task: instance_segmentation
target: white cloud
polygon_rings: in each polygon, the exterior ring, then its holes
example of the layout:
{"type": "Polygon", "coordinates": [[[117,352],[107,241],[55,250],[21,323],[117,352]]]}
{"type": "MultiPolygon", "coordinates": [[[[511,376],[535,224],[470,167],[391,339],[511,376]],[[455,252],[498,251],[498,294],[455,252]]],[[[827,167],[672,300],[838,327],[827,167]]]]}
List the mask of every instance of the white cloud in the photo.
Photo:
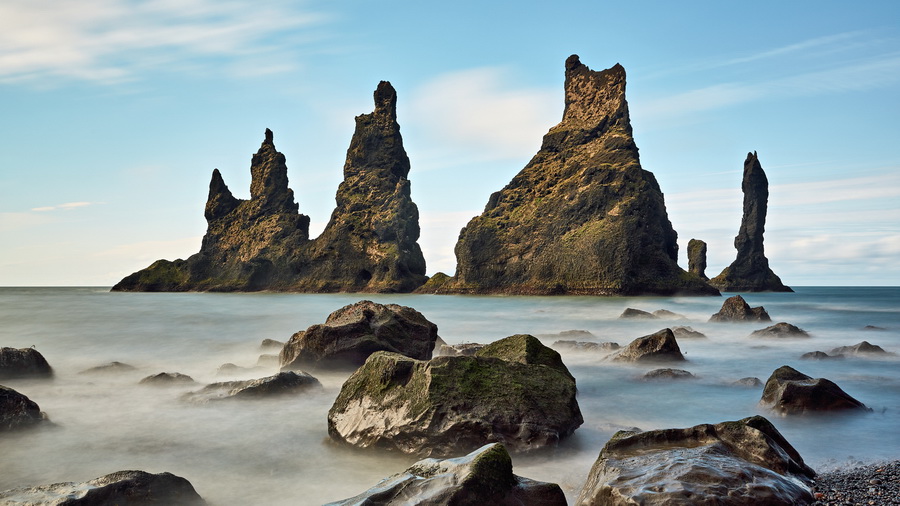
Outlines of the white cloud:
{"type": "Polygon", "coordinates": [[[52,0],[6,0],[0,4],[0,81],[43,81],[61,78],[91,81],[108,84],[138,79],[141,71],[147,68],[171,68],[174,63],[196,62],[199,57],[223,57],[229,60],[288,51],[267,39],[271,35],[317,24],[325,18],[321,15],[299,11],[289,2],[267,2],[196,0],[152,0],[148,1],[120,0],[84,0],[77,2],[56,2],[52,0]]]}
{"type": "Polygon", "coordinates": [[[60,209],[65,210],[69,210],[84,207],[90,206],[96,204],[96,203],[84,201],[79,201],[77,202],[73,202],[65,203],[53,206],[45,206],[33,208],[32,207],[31,211],[38,212],[46,212],[58,210],[60,209]]]}

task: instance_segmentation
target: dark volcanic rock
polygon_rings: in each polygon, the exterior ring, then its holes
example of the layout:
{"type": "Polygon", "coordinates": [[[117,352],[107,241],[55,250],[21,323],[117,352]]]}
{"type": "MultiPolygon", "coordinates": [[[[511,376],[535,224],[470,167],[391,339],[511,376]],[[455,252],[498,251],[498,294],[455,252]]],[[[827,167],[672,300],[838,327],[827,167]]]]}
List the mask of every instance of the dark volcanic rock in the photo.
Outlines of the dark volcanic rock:
{"type": "Polygon", "coordinates": [[[171,373],[163,372],[143,378],[139,383],[146,385],[166,386],[192,384],[196,382],[190,376],[177,372],[171,373]]]}
{"type": "Polygon", "coordinates": [[[672,330],[667,328],[650,335],[644,336],[635,340],[609,357],[613,361],[629,362],[684,361],[684,357],[681,352],[672,330]]]}
{"type": "Polygon", "coordinates": [[[855,345],[849,346],[844,346],[832,349],[830,353],[832,355],[856,356],[877,355],[889,355],[889,353],[879,346],[870,344],[866,341],[863,341],[855,345]]]}
{"type": "Polygon", "coordinates": [[[34,378],[49,378],[53,376],[52,369],[42,354],[33,348],[14,349],[14,348],[4,347],[0,349],[0,380],[11,379],[34,378]]]}
{"type": "Polygon", "coordinates": [[[814,379],[788,366],[783,366],[772,373],[765,385],[760,403],[782,414],[799,414],[807,412],[858,409],[867,410],[866,406],[842,390],[838,385],[824,378],[814,379]]]}
{"type": "Polygon", "coordinates": [[[576,399],[575,381],[556,352],[544,346],[533,336],[517,335],[487,345],[472,356],[437,357],[429,361],[419,361],[398,354],[381,352],[372,355],[344,384],[328,415],[328,431],[332,439],[363,448],[393,449],[407,454],[445,456],[470,451],[490,442],[500,442],[513,451],[525,451],[555,445],[584,422],[576,399]]]}
{"type": "Polygon", "coordinates": [[[680,369],[664,368],[660,369],[655,369],[643,374],[642,379],[650,381],[661,380],[676,380],[697,379],[694,375],[688,371],[680,369]]]}
{"type": "Polygon", "coordinates": [[[13,389],[0,385],[0,432],[33,426],[47,419],[46,414],[42,412],[37,404],[26,396],[13,389]]]}
{"type": "Polygon", "coordinates": [[[244,291],[267,290],[315,292],[409,292],[426,282],[425,262],[417,241],[419,236],[418,211],[410,196],[409,160],[404,150],[396,118],[396,93],[389,83],[381,82],[375,92],[375,112],[356,117],[356,130],[350,144],[344,169],[344,179],[336,194],[337,205],[323,234],[314,240],[309,239],[309,217],[299,213],[293,192],[288,186],[286,158],[274,148],[272,131],[266,130],[265,140],[251,162],[251,199],[243,200],[234,197],[217,170],[213,171],[205,213],[208,227],[199,252],[185,260],[160,260],[120,281],[112,290],[119,291],[244,291]]]}
{"type": "Polygon", "coordinates": [[[409,504],[460,505],[472,504],[505,506],[524,505],[565,506],[567,502],[561,489],[557,484],[540,482],[517,476],[512,473],[512,460],[502,444],[494,443],[482,447],[463,457],[445,460],[427,459],[417,462],[406,470],[383,480],[371,489],[355,497],[331,503],[326,506],[349,506],[367,504],[394,505],[409,504]]]}
{"type": "Polygon", "coordinates": [[[636,505],[708,505],[737,506],[810,504],[814,500],[809,485],[815,473],[769,421],[762,417],[756,416],[738,421],[699,425],[684,429],[668,429],[643,432],[620,431],[613,436],[601,451],[575,504],[580,506],[601,505],[615,506],[636,505]]]}
{"type": "Polygon", "coordinates": [[[759,338],[808,338],[810,337],[809,333],[791,324],[785,322],[781,322],[774,325],[755,331],[750,334],[750,337],[759,338]]]}
{"type": "Polygon", "coordinates": [[[772,321],[766,310],[761,306],[752,309],[740,295],[736,295],[725,300],[719,312],[711,316],[710,322],[754,321],[767,322],[772,321]]]}
{"type": "Polygon", "coordinates": [[[360,301],[331,313],[324,324],[314,325],[293,335],[283,348],[280,357],[283,369],[330,368],[356,368],[363,364],[370,355],[378,350],[398,353],[421,360],[430,359],[437,339],[437,326],[413,308],[392,304],[383,305],[369,301],[360,301]]]}
{"type": "Polygon", "coordinates": [[[649,312],[637,309],[631,308],[626,308],[623,312],[619,317],[621,319],[658,319],[659,317],[649,312]]]}
{"type": "Polygon", "coordinates": [[[115,374],[129,372],[137,370],[134,366],[116,361],[114,361],[107,364],[93,367],[79,372],[79,374],[115,374]]]}
{"type": "Polygon", "coordinates": [[[742,186],[743,196],[743,216],[739,232],[734,241],[737,254],[736,260],[708,283],[723,291],[734,292],[758,292],[763,291],[790,292],[794,291],[783,284],[778,276],[771,270],[764,252],[763,238],[767,211],[768,189],[768,180],[759,162],[757,153],[749,153],[744,163],[742,186]]]}
{"type": "Polygon", "coordinates": [[[461,232],[455,250],[458,266],[454,280],[441,286],[441,292],[476,293],[629,295],[646,294],[717,294],[716,290],[702,280],[677,266],[677,236],[668,218],[662,193],[654,175],[641,167],[632,132],[625,94],[625,70],[620,64],[604,71],[591,71],[573,54],[565,62],[565,108],[562,121],[545,135],[540,150],[506,187],[491,196],[482,214],[472,219],[461,232]]]}
{"type": "Polygon", "coordinates": [[[707,268],[707,245],[704,241],[696,239],[691,239],[688,244],[688,255],[689,271],[704,280],[708,280],[709,279],[705,273],[705,269],[707,268]]]}
{"type": "Polygon", "coordinates": [[[119,471],[82,483],[66,482],[28,488],[21,488],[0,492],[0,502],[7,504],[48,505],[73,506],[141,506],[162,505],[183,506],[194,505],[198,506],[206,504],[198,494],[188,480],[169,473],[152,474],[142,471],[119,471]]]}
{"type": "Polygon", "coordinates": [[[692,328],[688,326],[677,326],[671,328],[672,331],[676,339],[681,339],[685,338],[692,339],[700,339],[708,337],[701,332],[697,331],[692,328]]]}
{"type": "Polygon", "coordinates": [[[255,399],[275,396],[290,395],[311,391],[319,391],[322,387],[318,379],[304,372],[287,371],[271,376],[252,380],[219,382],[208,385],[202,389],[185,395],[183,399],[198,402],[203,402],[227,399],[255,399]]]}

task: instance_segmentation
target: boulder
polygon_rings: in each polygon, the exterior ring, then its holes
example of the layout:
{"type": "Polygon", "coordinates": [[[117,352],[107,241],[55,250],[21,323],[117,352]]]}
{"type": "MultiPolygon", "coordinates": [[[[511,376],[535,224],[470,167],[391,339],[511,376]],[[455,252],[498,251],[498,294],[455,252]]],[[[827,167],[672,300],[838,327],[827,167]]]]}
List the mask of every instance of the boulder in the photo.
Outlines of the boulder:
{"type": "Polygon", "coordinates": [[[626,308],[623,312],[619,317],[621,319],[658,319],[659,317],[649,312],[633,308],[626,308]]]}
{"type": "Polygon", "coordinates": [[[642,379],[647,381],[666,380],[677,380],[696,379],[696,376],[686,370],[669,368],[653,369],[642,376],[642,379]]]}
{"type": "Polygon", "coordinates": [[[7,431],[33,426],[47,420],[46,414],[42,412],[37,404],[26,396],[13,389],[0,385],[0,433],[7,431]]]}
{"type": "Polygon", "coordinates": [[[610,360],[622,362],[660,362],[681,361],[685,360],[671,329],[665,328],[653,334],[636,339],[610,356],[610,360]]]}
{"type": "Polygon", "coordinates": [[[79,372],[78,374],[116,374],[129,372],[137,370],[134,366],[116,361],[114,361],[109,363],[93,367],[79,372]]]}
{"type": "Polygon", "coordinates": [[[52,369],[42,354],[33,348],[29,348],[17,349],[3,346],[0,350],[0,380],[13,379],[36,378],[49,378],[53,376],[52,369]]]}
{"type": "Polygon", "coordinates": [[[251,380],[219,382],[210,384],[198,391],[189,393],[184,396],[184,400],[196,402],[204,402],[228,399],[256,399],[287,395],[293,395],[306,392],[322,390],[322,386],[318,379],[304,372],[287,371],[271,376],[251,380]]]}
{"type": "Polygon", "coordinates": [[[858,356],[887,355],[892,355],[879,346],[873,345],[866,341],[863,341],[855,345],[849,346],[844,346],[832,349],[830,352],[831,355],[858,356]]]}
{"type": "Polygon", "coordinates": [[[764,252],[763,238],[767,211],[768,189],[768,181],[759,161],[756,151],[748,154],[744,163],[742,184],[743,198],[743,215],[739,231],[733,243],[737,251],[736,259],[717,276],[708,282],[723,292],[759,292],[763,291],[792,292],[793,290],[782,283],[780,279],[771,269],[764,252]]]}
{"type": "Polygon", "coordinates": [[[781,322],[774,325],[752,332],[749,337],[756,338],[808,338],[810,337],[809,333],[791,324],[785,322],[781,322]]]}
{"type": "Polygon", "coordinates": [[[738,421],[699,425],[683,429],[666,429],[643,432],[621,431],[615,434],[601,451],[575,504],[581,506],[696,505],[748,506],[764,504],[769,506],[811,504],[814,499],[809,485],[816,473],[805,464],[799,454],[768,420],[758,415],[738,421]]]}
{"type": "Polygon", "coordinates": [[[707,266],[707,245],[704,241],[696,239],[691,239],[688,244],[688,261],[689,267],[688,271],[696,275],[703,280],[708,280],[705,270],[707,266]]]}
{"type": "Polygon", "coordinates": [[[679,320],[683,320],[688,319],[683,315],[664,309],[660,309],[652,312],[652,314],[658,318],[662,319],[679,320]]]}
{"type": "Polygon", "coordinates": [[[386,352],[376,352],[346,381],[328,414],[328,432],[332,439],[362,448],[381,448],[423,456],[446,456],[469,451],[491,442],[502,442],[509,450],[519,452],[554,446],[584,422],[575,395],[575,381],[557,353],[529,335],[515,335],[485,346],[473,356],[444,356],[424,361],[386,352]]]}
{"type": "Polygon", "coordinates": [[[697,339],[706,338],[707,336],[701,332],[695,330],[691,327],[687,326],[678,326],[670,328],[672,331],[676,338],[677,339],[681,339],[685,338],[690,339],[697,339]]]}
{"type": "Polygon", "coordinates": [[[285,343],[274,339],[267,338],[262,340],[260,346],[260,350],[279,350],[283,347],[285,343]]]}
{"type": "Polygon", "coordinates": [[[28,488],[21,488],[0,492],[0,501],[4,504],[13,504],[75,506],[148,506],[152,505],[197,506],[206,504],[204,500],[199,496],[189,481],[181,477],[166,472],[155,474],[133,470],[116,472],[82,483],[66,482],[28,488]]]}
{"type": "Polygon", "coordinates": [[[869,410],[865,405],[842,390],[838,385],[824,378],[814,379],[788,366],[783,366],[774,371],[765,384],[760,404],[769,408],[781,414],[789,415],[810,412],[847,410],[869,410]]]}
{"type": "Polygon", "coordinates": [[[611,342],[605,342],[601,343],[593,342],[587,342],[567,340],[560,340],[555,342],[550,346],[555,349],[579,352],[586,352],[609,353],[619,349],[620,347],[617,343],[611,342]]]}
{"type": "Polygon", "coordinates": [[[365,300],[344,307],[330,314],[324,324],[317,324],[293,335],[280,352],[282,370],[306,369],[355,368],[363,364],[369,355],[377,351],[387,351],[401,354],[420,360],[430,359],[437,339],[437,326],[413,308],[392,304],[384,305],[365,300]]]}
{"type": "Polygon", "coordinates": [[[513,475],[511,457],[501,443],[493,443],[484,446],[463,457],[441,460],[431,458],[419,461],[402,472],[386,478],[369,490],[351,498],[331,503],[326,506],[348,506],[368,504],[391,505],[426,504],[441,505],[484,505],[515,506],[524,505],[565,506],[567,502],[561,488],[556,484],[536,481],[513,475]]]}
{"type": "Polygon", "coordinates": [[[176,372],[170,373],[166,372],[162,372],[157,374],[146,377],[141,380],[138,384],[160,386],[167,386],[193,384],[196,383],[190,376],[176,372]]]}
{"type": "Polygon", "coordinates": [[[820,351],[815,351],[811,352],[805,353],[800,356],[800,359],[805,360],[825,360],[842,359],[845,357],[842,355],[828,355],[827,353],[820,351]]]}
{"type": "Polygon", "coordinates": [[[747,377],[734,381],[731,385],[748,388],[757,388],[763,386],[762,382],[759,378],[753,377],[747,377]]]}
{"type": "Polygon", "coordinates": [[[724,322],[751,321],[770,322],[771,318],[762,306],[751,308],[747,302],[739,295],[735,295],[725,300],[719,312],[715,313],[709,320],[711,322],[724,322]]]}

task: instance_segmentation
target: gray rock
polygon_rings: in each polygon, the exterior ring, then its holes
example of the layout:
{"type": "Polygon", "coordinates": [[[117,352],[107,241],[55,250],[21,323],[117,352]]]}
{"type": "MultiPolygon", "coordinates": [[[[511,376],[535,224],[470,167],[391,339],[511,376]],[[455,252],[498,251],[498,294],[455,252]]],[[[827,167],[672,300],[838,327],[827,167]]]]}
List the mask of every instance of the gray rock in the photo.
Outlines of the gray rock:
{"type": "Polygon", "coordinates": [[[78,373],[81,374],[116,374],[134,371],[137,369],[129,364],[115,361],[109,363],[87,369],[78,373]]]}
{"type": "Polygon", "coordinates": [[[658,318],[662,319],[677,320],[686,320],[687,318],[683,315],[664,309],[660,309],[652,312],[652,314],[658,318]]]}
{"type": "Polygon", "coordinates": [[[601,451],[575,504],[581,506],[603,505],[608,506],[716,505],[731,506],[809,504],[814,500],[809,485],[815,473],[769,421],[756,415],[739,421],[699,425],[684,429],[668,429],[643,432],[620,431],[614,435],[601,451]]]}
{"type": "Polygon", "coordinates": [[[665,328],[653,334],[636,339],[626,346],[620,349],[608,357],[610,360],[622,362],[662,362],[681,361],[685,360],[671,329],[665,328]]]}
{"type": "Polygon", "coordinates": [[[831,350],[830,354],[833,355],[855,356],[878,355],[892,355],[879,346],[873,345],[866,341],[863,341],[855,345],[839,347],[831,350]]]}
{"type": "Polygon", "coordinates": [[[164,372],[146,377],[140,380],[139,384],[147,385],[162,386],[183,385],[197,383],[190,376],[176,372],[171,373],[164,372]]]}
{"type": "Polygon", "coordinates": [[[294,395],[302,393],[321,390],[322,386],[318,379],[304,372],[287,371],[271,376],[251,380],[219,382],[208,385],[199,391],[186,394],[182,399],[194,402],[204,402],[228,399],[256,399],[287,395],[294,395]]]}
{"type": "Polygon", "coordinates": [[[427,459],[417,462],[404,471],[383,480],[374,487],[354,497],[331,503],[326,506],[431,504],[436,505],[486,505],[515,506],[524,505],[563,506],[567,504],[564,494],[558,485],[530,480],[513,474],[511,458],[502,444],[495,443],[484,446],[463,457],[445,460],[427,459]]]}
{"type": "Polygon", "coordinates": [[[677,339],[681,339],[685,338],[690,339],[700,339],[708,337],[701,332],[695,330],[691,327],[687,326],[677,326],[671,328],[672,331],[676,338],[677,339]]]}
{"type": "Polygon", "coordinates": [[[748,388],[757,388],[763,386],[762,382],[759,378],[753,377],[747,377],[734,381],[731,385],[748,388]]]}
{"type": "Polygon", "coordinates": [[[679,380],[696,379],[696,376],[686,370],[669,368],[653,369],[642,376],[642,378],[647,381],[666,380],[679,380]]]}
{"type": "Polygon", "coordinates": [[[555,349],[581,352],[610,353],[620,348],[619,344],[612,342],[605,342],[601,343],[593,342],[587,342],[564,340],[560,340],[555,342],[550,346],[555,349]]]}
{"type": "Polygon", "coordinates": [[[198,506],[206,504],[198,494],[188,480],[169,473],[152,474],[142,471],[119,471],[82,483],[66,482],[28,488],[21,488],[0,492],[0,503],[7,504],[54,506],[149,506],[153,505],[198,506]]]}
{"type": "Polygon", "coordinates": [[[842,355],[829,355],[824,352],[820,351],[815,351],[811,352],[805,353],[800,356],[800,359],[805,360],[825,360],[842,359],[845,357],[842,355]]]}
{"type": "Polygon", "coordinates": [[[626,308],[623,312],[619,317],[621,319],[657,319],[660,317],[649,312],[633,308],[626,308]]]}
{"type": "Polygon", "coordinates": [[[10,379],[33,378],[49,378],[53,376],[52,369],[42,354],[33,348],[14,349],[14,348],[4,347],[0,349],[0,380],[10,379]]]}
{"type": "Polygon", "coordinates": [[[808,338],[810,337],[809,333],[791,324],[785,322],[781,322],[774,325],[755,331],[750,334],[750,337],[757,338],[808,338]]]}
{"type": "Polygon", "coordinates": [[[765,384],[760,404],[782,414],[800,414],[809,412],[845,410],[869,410],[865,405],[845,392],[837,385],[829,380],[822,378],[814,379],[788,366],[783,366],[773,372],[765,384]]]}
{"type": "Polygon", "coordinates": [[[47,420],[46,414],[42,412],[37,404],[26,396],[13,389],[0,385],[0,432],[2,432],[34,426],[47,420]]]}
{"type": "Polygon", "coordinates": [[[283,347],[285,343],[274,339],[266,338],[261,341],[260,348],[262,350],[279,350],[283,347]]]}
{"type": "Polygon", "coordinates": [[[720,311],[710,317],[709,322],[730,322],[751,321],[770,322],[771,318],[762,306],[751,308],[743,298],[739,295],[735,295],[725,300],[720,311]]]}

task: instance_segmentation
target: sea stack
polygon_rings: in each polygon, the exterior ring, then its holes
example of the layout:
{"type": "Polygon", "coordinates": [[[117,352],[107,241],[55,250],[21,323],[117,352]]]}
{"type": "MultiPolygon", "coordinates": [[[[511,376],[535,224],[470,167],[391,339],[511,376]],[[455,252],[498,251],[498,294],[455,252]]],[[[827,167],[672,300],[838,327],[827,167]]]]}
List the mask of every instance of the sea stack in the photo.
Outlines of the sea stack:
{"type": "Polygon", "coordinates": [[[708,280],[709,279],[705,273],[707,265],[707,245],[704,241],[696,239],[691,239],[688,244],[688,253],[689,271],[704,280],[708,280]]]}
{"type": "Polygon", "coordinates": [[[425,261],[417,242],[419,232],[417,207],[410,199],[409,160],[403,148],[396,117],[396,92],[388,82],[381,82],[375,92],[375,112],[356,117],[356,129],[349,148],[342,182],[336,194],[337,205],[323,234],[314,240],[309,239],[309,217],[299,213],[293,190],[289,189],[285,156],[275,149],[273,133],[267,129],[261,147],[251,160],[250,200],[234,198],[217,169],[213,171],[205,213],[208,227],[199,252],[185,260],[161,260],[125,278],[113,287],[113,291],[256,291],[260,290],[314,292],[409,292],[425,282],[425,261]]]}
{"type": "Polygon", "coordinates": [[[456,276],[434,290],[445,293],[638,295],[645,294],[675,294],[718,295],[718,291],[696,276],[677,267],[677,236],[667,216],[663,195],[653,174],[641,168],[637,147],[633,139],[625,93],[626,77],[624,68],[618,64],[604,71],[592,71],[573,54],[565,61],[565,107],[562,121],[544,136],[541,149],[505,188],[491,195],[482,215],[473,218],[461,232],[455,250],[458,265],[456,276]]]}
{"type": "Polygon", "coordinates": [[[725,292],[792,292],[770,268],[764,252],[763,238],[767,211],[768,189],[768,181],[759,161],[756,153],[748,153],[744,166],[742,183],[743,199],[743,216],[739,231],[733,242],[738,253],[735,261],[717,276],[710,280],[710,284],[725,292]]]}

